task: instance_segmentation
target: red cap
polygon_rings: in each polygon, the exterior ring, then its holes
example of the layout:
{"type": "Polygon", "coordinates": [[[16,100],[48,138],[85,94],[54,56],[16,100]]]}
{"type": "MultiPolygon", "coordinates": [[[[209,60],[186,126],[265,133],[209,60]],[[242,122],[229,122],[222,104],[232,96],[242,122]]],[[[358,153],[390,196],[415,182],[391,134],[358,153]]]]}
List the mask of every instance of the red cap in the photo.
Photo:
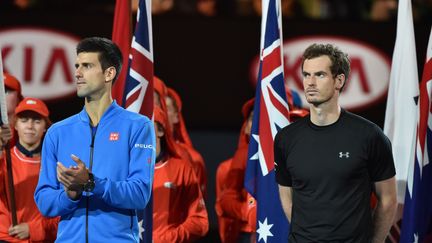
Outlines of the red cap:
{"type": "Polygon", "coordinates": [[[156,106],[154,108],[154,118],[155,122],[158,122],[164,129],[165,130],[167,126],[167,117],[165,113],[164,113],[162,109],[156,106]]]}
{"type": "Polygon", "coordinates": [[[165,140],[167,147],[167,152],[172,156],[178,158],[180,158],[175,145],[175,141],[173,141],[172,135],[170,130],[169,130],[167,126],[168,123],[167,118],[168,120],[166,113],[160,108],[156,106],[154,108],[154,121],[160,124],[164,129],[165,134],[163,139],[165,140]]]}
{"type": "Polygon", "coordinates": [[[247,120],[254,107],[255,98],[252,98],[247,101],[246,101],[242,107],[242,113],[244,120],[247,120]]]}
{"type": "Polygon", "coordinates": [[[5,86],[6,87],[12,90],[17,91],[18,95],[21,101],[23,99],[21,85],[17,78],[7,73],[3,73],[4,78],[4,82],[5,86]]]}
{"type": "Polygon", "coordinates": [[[44,117],[48,118],[49,114],[49,111],[47,107],[44,102],[36,98],[25,98],[19,103],[15,110],[15,114],[17,114],[24,111],[33,111],[39,114],[44,117]]]}
{"type": "Polygon", "coordinates": [[[181,113],[182,107],[182,103],[181,99],[179,95],[174,89],[167,87],[167,95],[173,99],[177,107],[179,113],[180,111],[181,113]]]}

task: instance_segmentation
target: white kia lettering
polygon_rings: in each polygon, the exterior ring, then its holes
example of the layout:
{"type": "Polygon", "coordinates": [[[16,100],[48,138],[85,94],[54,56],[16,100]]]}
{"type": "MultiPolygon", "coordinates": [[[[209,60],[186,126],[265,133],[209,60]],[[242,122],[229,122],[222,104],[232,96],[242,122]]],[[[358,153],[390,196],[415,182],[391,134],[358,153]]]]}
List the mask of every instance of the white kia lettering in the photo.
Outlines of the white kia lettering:
{"type": "Polygon", "coordinates": [[[23,95],[38,98],[45,100],[56,99],[76,93],[76,85],[74,75],[74,64],[76,56],[75,49],[79,39],[68,33],[53,30],[34,28],[14,28],[3,31],[0,31],[0,48],[2,52],[4,71],[10,73],[15,76],[20,80],[22,85],[23,95]]]}

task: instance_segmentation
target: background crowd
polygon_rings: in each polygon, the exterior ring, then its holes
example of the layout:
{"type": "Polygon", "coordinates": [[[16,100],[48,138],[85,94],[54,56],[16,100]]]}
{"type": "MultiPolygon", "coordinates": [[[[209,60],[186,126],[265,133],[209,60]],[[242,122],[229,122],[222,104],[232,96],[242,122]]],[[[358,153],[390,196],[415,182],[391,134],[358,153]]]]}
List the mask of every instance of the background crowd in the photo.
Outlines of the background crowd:
{"type": "MultiPolygon", "coordinates": [[[[352,1],[334,0],[282,0],[284,17],[305,20],[327,20],[332,19],[372,21],[394,21],[396,17],[397,0],[356,0],[352,1]]],[[[260,11],[260,0],[153,0],[153,15],[158,16],[176,16],[180,17],[195,15],[206,17],[214,17],[233,16],[246,18],[259,16],[260,11]]],[[[33,10],[56,9],[75,9],[85,3],[85,8],[79,9],[87,12],[98,11],[113,13],[115,1],[91,0],[81,2],[69,0],[5,0],[0,3],[0,12],[10,9],[24,12],[33,10]]],[[[248,210],[254,206],[248,195],[243,192],[224,205],[235,206],[235,200],[241,201],[240,211],[233,208],[233,212],[240,212],[239,220],[243,222],[242,228],[236,232],[250,233],[253,229],[249,228],[248,221],[253,219],[253,215],[248,210]]],[[[224,177],[223,165],[230,163],[235,156],[239,157],[237,149],[233,157],[228,159],[226,163],[221,163],[216,180],[217,201],[216,206],[219,228],[226,224],[228,230],[233,230],[228,222],[224,222],[223,217],[230,213],[229,208],[225,213],[221,208],[223,204],[219,197],[225,185],[222,181],[224,177]]],[[[413,0],[414,19],[418,22],[430,22],[432,14],[432,0],[413,0]]],[[[247,130],[244,124],[240,132],[238,148],[242,148],[247,140],[247,130]]],[[[196,176],[205,195],[205,180],[213,179],[200,176],[198,170],[196,176]]],[[[246,123],[250,110],[241,111],[246,123]]],[[[181,104],[177,100],[176,109],[182,111],[181,104]]],[[[159,117],[160,125],[168,126],[163,124],[164,118],[159,117]]],[[[221,238],[226,237],[223,232],[220,232],[221,238]]],[[[206,205],[212,210],[215,205],[206,205]]],[[[169,117],[170,108],[166,108],[169,117]]],[[[166,80],[168,84],[174,80],[166,80]]],[[[207,173],[214,173],[214,171],[207,171],[207,173]]],[[[172,90],[170,95],[175,96],[172,90]]],[[[167,107],[169,102],[167,97],[167,107]]]]}
{"type": "MultiPolygon", "coordinates": [[[[282,0],[283,17],[302,19],[313,19],[318,20],[331,19],[383,21],[396,19],[397,0],[353,0],[349,1],[339,0],[282,0]]],[[[261,0],[154,0],[152,3],[152,11],[154,15],[199,15],[211,17],[224,16],[259,16],[261,12],[261,0]]],[[[0,9],[19,9],[24,11],[38,9],[67,9],[71,10],[83,4],[87,5],[84,11],[100,11],[113,12],[115,1],[94,0],[84,1],[63,0],[59,1],[53,0],[5,0],[0,3],[0,9]]],[[[413,0],[413,16],[416,21],[429,21],[432,14],[432,0],[413,0]]],[[[138,0],[133,0],[134,6],[137,6],[138,0]]]]}

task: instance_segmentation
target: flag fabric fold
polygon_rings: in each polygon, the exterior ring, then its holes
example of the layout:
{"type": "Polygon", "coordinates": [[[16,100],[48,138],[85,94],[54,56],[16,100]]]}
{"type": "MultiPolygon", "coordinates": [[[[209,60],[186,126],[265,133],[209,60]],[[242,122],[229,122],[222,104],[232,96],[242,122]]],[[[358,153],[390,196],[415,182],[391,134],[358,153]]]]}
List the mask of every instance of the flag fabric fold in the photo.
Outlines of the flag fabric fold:
{"type": "MultiPolygon", "coordinates": [[[[113,28],[113,41],[118,44],[123,54],[123,67],[118,80],[114,85],[112,94],[114,99],[126,109],[146,116],[153,119],[153,54],[152,31],[151,6],[151,0],[139,0],[137,15],[134,34],[131,41],[130,36],[131,22],[130,24],[131,14],[131,0],[117,0],[113,28]]],[[[153,197],[152,195],[145,209],[137,211],[140,243],[152,243],[153,203],[153,197]]]]}
{"type": "Polygon", "coordinates": [[[123,67],[116,81],[113,86],[112,95],[119,105],[123,107],[123,96],[126,77],[128,70],[129,54],[131,43],[132,16],[131,11],[131,0],[117,0],[116,3],[114,17],[112,37],[112,41],[118,45],[122,53],[123,57],[123,67]]]}
{"type": "Polygon", "coordinates": [[[415,153],[416,127],[418,116],[418,110],[416,100],[419,94],[417,64],[412,12],[411,4],[410,0],[400,0],[398,5],[397,34],[393,54],[385,117],[384,128],[384,132],[391,141],[396,171],[398,202],[403,204],[409,164],[413,164],[415,153]]]}
{"type": "Polygon", "coordinates": [[[404,208],[402,221],[401,236],[400,243],[425,242],[432,242],[432,167],[429,156],[432,155],[432,117],[431,111],[432,107],[431,103],[432,99],[432,29],[431,31],[427,51],[426,60],[420,85],[420,93],[418,105],[419,109],[419,118],[417,126],[417,138],[415,160],[409,166],[404,208]]]}
{"type": "Polygon", "coordinates": [[[261,31],[260,62],[254,107],[254,111],[251,135],[248,153],[248,158],[245,179],[245,184],[246,190],[257,200],[257,242],[287,242],[288,238],[289,226],[288,221],[283,211],[278,192],[278,186],[275,179],[274,162],[273,142],[277,132],[281,129],[289,124],[289,111],[284,83],[284,79],[282,58],[281,23],[280,0],[262,0],[263,9],[261,31]]]}
{"type": "Polygon", "coordinates": [[[132,39],[130,50],[128,66],[124,88],[122,104],[128,110],[139,113],[152,118],[153,114],[153,54],[152,31],[151,8],[151,0],[140,0],[138,7],[137,18],[134,35],[132,39]]]}

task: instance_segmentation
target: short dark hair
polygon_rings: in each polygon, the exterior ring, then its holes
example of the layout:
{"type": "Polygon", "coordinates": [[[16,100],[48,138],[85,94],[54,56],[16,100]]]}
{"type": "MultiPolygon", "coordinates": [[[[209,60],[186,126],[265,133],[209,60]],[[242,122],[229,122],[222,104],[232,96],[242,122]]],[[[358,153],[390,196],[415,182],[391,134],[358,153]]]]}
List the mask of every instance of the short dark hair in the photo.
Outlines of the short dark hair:
{"type": "Polygon", "coordinates": [[[103,71],[112,66],[116,69],[116,75],[113,80],[113,84],[118,77],[120,73],[122,66],[122,54],[119,48],[115,43],[110,40],[106,38],[98,37],[90,37],[82,40],[77,44],[76,51],[77,55],[83,52],[95,52],[99,54],[98,57],[103,71]]]}
{"type": "Polygon", "coordinates": [[[335,77],[340,74],[344,74],[345,78],[345,82],[340,90],[341,93],[348,79],[350,71],[350,61],[347,54],[343,52],[337,47],[331,44],[318,44],[314,43],[305,50],[303,54],[301,67],[303,72],[303,66],[306,59],[311,59],[325,55],[329,57],[332,63],[330,67],[333,77],[335,77]]]}

